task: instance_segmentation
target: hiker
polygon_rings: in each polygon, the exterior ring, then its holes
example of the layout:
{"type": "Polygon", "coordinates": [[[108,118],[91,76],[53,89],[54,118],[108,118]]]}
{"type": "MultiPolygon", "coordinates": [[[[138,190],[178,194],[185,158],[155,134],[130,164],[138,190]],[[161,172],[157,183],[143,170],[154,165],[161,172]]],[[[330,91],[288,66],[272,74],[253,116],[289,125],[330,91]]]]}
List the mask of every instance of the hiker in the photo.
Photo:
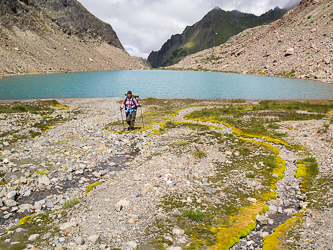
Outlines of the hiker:
{"type": "Polygon", "coordinates": [[[135,122],[136,114],[137,107],[141,107],[141,106],[133,96],[132,98],[132,92],[130,91],[127,92],[127,97],[125,97],[121,106],[120,109],[121,111],[125,106],[126,116],[126,122],[127,122],[129,126],[129,130],[134,130],[134,126],[135,122]]]}

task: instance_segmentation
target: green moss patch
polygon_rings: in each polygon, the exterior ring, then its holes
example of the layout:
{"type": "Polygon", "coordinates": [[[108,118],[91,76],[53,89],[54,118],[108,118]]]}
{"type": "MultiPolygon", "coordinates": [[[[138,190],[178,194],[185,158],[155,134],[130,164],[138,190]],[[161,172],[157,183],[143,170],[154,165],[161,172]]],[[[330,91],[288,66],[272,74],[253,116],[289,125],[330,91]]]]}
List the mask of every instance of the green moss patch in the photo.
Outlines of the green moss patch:
{"type": "Polygon", "coordinates": [[[295,217],[288,219],[285,223],[280,225],[275,229],[273,234],[269,235],[264,238],[263,246],[263,250],[273,250],[286,249],[281,246],[282,243],[281,238],[286,236],[287,232],[293,228],[302,218],[304,213],[300,212],[295,215],[295,217]]]}
{"type": "Polygon", "coordinates": [[[219,242],[210,248],[211,249],[222,250],[226,250],[230,248],[239,241],[240,238],[245,237],[256,227],[256,218],[255,220],[257,214],[267,212],[268,208],[266,204],[262,202],[257,202],[259,203],[254,203],[249,206],[242,209],[238,215],[233,216],[229,219],[228,224],[220,226],[212,231],[216,231],[216,235],[219,242]]]}

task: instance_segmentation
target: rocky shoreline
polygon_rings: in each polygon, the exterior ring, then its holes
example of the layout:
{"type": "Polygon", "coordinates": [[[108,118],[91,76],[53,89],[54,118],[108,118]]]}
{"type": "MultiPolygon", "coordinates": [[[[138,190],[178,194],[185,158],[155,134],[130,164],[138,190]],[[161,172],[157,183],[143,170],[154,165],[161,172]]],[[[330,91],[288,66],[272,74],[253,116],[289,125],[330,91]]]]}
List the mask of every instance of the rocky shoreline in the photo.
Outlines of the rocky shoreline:
{"type": "MultiPolygon", "coordinates": [[[[275,129],[269,132],[283,137],[286,142],[268,137],[252,137],[230,125],[211,119],[195,119],[190,116],[201,111],[227,110],[259,105],[256,101],[196,100],[171,100],[143,99],[146,128],[142,128],[140,117],[136,118],[138,129],[133,133],[123,132],[119,107],[120,98],[105,98],[83,99],[60,99],[57,104],[36,113],[1,113],[1,170],[2,174],[0,219],[1,223],[0,249],[102,249],[183,249],[219,249],[221,242],[219,235],[226,230],[222,225],[232,218],[231,227],[236,231],[228,232],[242,238],[231,249],[265,249],[265,244],[272,244],[267,237],[288,219],[296,218],[295,213],[302,214],[302,219],[279,238],[285,249],[311,249],[315,247],[327,250],[332,236],[326,232],[331,227],[330,223],[321,224],[322,216],[329,219],[332,214],[332,189],[330,181],[333,162],[331,112],[314,120],[295,120],[277,121],[268,125],[275,129]],[[303,158],[309,155],[318,163],[318,174],[310,180],[313,185],[305,188],[306,175],[296,179],[303,158]],[[238,220],[248,217],[248,208],[259,209],[254,214],[257,222],[247,237],[237,233],[238,220]],[[30,139],[23,136],[32,132],[42,134],[30,139]],[[34,123],[46,125],[34,127],[34,123]]],[[[268,114],[263,117],[260,112],[246,114],[242,119],[246,122],[252,119],[276,119],[268,114]]],[[[306,111],[304,115],[315,115],[306,111]]]]}

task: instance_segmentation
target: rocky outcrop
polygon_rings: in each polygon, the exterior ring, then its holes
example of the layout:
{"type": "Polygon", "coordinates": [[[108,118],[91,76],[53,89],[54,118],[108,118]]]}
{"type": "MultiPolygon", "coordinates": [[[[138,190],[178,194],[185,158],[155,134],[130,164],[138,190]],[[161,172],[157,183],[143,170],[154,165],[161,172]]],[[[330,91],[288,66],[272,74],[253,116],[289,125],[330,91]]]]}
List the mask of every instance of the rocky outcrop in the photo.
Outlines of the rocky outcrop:
{"type": "Polygon", "coordinates": [[[148,60],[141,57],[132,56],[134,57],[132,58],[134,58],[142,65],[147,68],[152,68],[152,67],[149,61],[148,60]]]}
{"type": "Polygon", "coordinates": [[[186,56],[211,47],[219,45],[227,41],[232,36],[237,34],[247,28],[269,23],[276,20],[286,13],[286,10],[278,8],[278,7],[260,16],[256,16],[252,14],[243,13],[236,10],[232,11],[225,11],[217,7],[212,10],[201,20],[192,26],[187,26],[182,34],[173,35],[162,47],[159,51],[152,51],[148,58],[149,61],[154,68],[162,66],[168,66],[176,63],[186,56]]]}
{"type": "Polygon", "coordinates": [[[333,5],[327,0],[322,1],[312,0],[302,0],[298,6],[291,10],[280,19],[269,25],[265,25],[246,30],[231,38],[225,43],[214,48],[205,50],[187,57],[173,67],[192,70],[210,70],[224,72],[233,72],[262,75],[273,76],[295,77],[302,79],[318,79],[325,82],[333,82],[333,50],[331,45],[333,37],[333,5]]]}
{"type": "Polygon", "coordinates": [[[54,0],[50,1],[42,0],[0,0],[0,58],[2,59],[0,63],[0,73],[4,74],[31,73],[36,72],[40,73],[97,70],[110,70],[121,69],[142,68],[142,64],[130,57],[124,49],[115,32],[110,25],[101,21],[84,8],[77,0],[54,0]]]}

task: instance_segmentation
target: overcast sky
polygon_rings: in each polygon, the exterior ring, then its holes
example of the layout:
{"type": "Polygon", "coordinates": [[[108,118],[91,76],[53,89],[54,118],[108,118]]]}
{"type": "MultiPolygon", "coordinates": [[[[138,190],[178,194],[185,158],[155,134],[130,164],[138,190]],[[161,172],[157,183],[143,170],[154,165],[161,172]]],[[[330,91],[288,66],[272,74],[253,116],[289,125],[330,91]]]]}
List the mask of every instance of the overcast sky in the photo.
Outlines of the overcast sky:
{"type": "Polygon", "coordinates": [[[79,0],[90,12],[100,19],[110,24],[116,32],[121,42],[130,55],[140,56],[146,59],[152,50],[159,50],[164,43],[174,34],[182,33],[187,25],[192,25],[198,21],[213,8],[217,6],[225,10],[237,10],[248,13],[260,15],[277,6],[284,7],[288,5],[297,4],[301,0],[94,0],[79,0]]]}

